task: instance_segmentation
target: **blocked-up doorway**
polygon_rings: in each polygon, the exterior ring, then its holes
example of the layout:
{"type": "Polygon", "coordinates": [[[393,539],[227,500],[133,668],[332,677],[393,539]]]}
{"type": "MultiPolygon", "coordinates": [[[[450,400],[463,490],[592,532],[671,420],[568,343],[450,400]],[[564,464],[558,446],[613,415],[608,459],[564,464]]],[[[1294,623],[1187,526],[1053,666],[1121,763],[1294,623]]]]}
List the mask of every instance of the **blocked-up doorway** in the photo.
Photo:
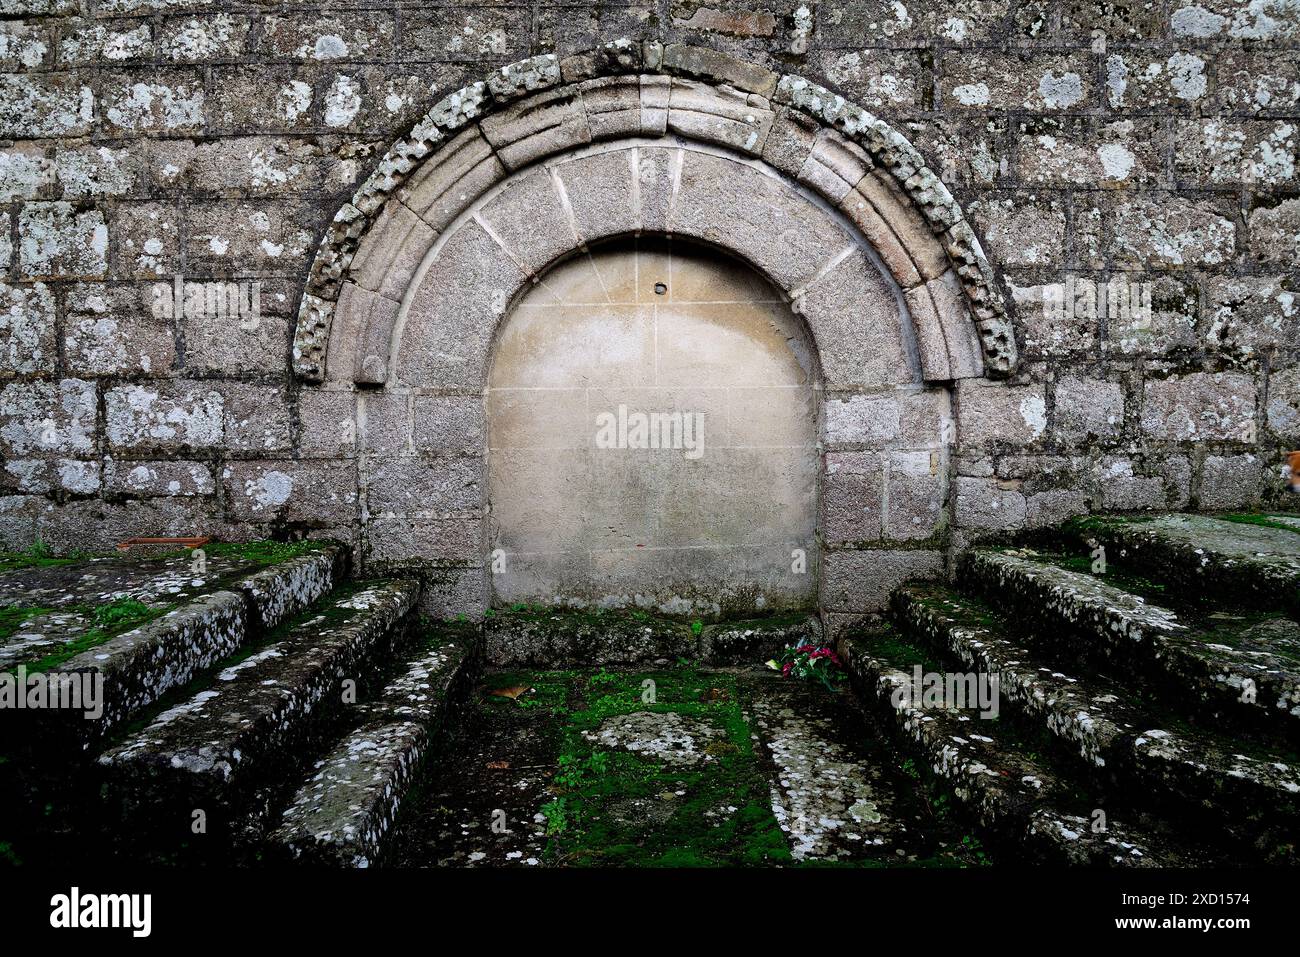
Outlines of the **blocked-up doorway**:
{"type": "Polygon", "coordinates": [[[819,385],[815,350],[802,322],[770,284],[748,266],[704,246],[642,239],[593,249],[552,269],[519,300],[499,332],[488,382],[488,487],[493,603],[531,602],[592,607],[637,607],[678,614],[738,614],[815,605],[817,592],[818,436],[819,385]]]}

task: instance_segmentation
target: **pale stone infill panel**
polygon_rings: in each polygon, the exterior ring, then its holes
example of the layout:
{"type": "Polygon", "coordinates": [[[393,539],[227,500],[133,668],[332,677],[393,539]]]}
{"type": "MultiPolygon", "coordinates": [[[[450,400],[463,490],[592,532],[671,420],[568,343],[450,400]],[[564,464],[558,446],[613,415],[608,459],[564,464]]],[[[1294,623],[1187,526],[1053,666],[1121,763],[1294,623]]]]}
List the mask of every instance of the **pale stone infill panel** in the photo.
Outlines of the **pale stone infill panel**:
{"type": "Polygon", "coordinates": [[[608,246],[555,267],[512,311],[498,338],[487,390],[489,551],[495,556],[491,585],[494,603],[535,602],[589,606],[641,606],[682,614],[808,606],[815,602],[817,581],[818,381],[815,351],[802,325],[778,291],[746,267],[709,250],[678,242],[643,241],[637,245],[608,246]],[[616,420],[623,413],[679,413],[702,425],[698,457],[684,440],[678,448],[637,448],[635,440],[610,448],[598,437],[604,413],[616,420]],[[805,556],[795,571],[794,549],[805,556]]]}
{"type": "MultiPolygon", "coordinates": [[[[920,257],[919,276],[928,280],[941,273],[934,250],[949,263],[973,312],[984,360],[992,374],[1008,374],[1016,364],[1016,348],[1000,290],[984,253],[951,194],[905,138],[871,114],[799,76],[782,76],[709,49],[619,40],[563,60],[549,54],[507,65],[489,79],[454,92],[429,111],[408,137],[397,143],[325,233],[304,292],[295,342],[295,367],[304,378],[321,379],[338,294],[360,243],[387,200],[403,202],[408,194],[407,180],[427,166],[441,164],[444,144],[462,130],[480,130],[495,155],[492,161],[514,169],[606,137],[670,132],[754,155],[771,153],[778,166],[837,203],[875,167],[876,179],[867,185],[886,206],[891,191],[904,206],[901,246],[920,257]],[[811,133],[818,126],[839,132],[832,139],[811,133]],[[633,106],[633,88],[639,96],[639,109],[633,106]]],[[[473,166],[476,178],[453,176],[457,196],[484,188],[485,168],[473,166]]],[[[892,251],[885,258],[904,288],[910,288],[910,271],[892,251]]],[[[448,153],[458,173],[466,166],[459,147],[448,153]]]]}

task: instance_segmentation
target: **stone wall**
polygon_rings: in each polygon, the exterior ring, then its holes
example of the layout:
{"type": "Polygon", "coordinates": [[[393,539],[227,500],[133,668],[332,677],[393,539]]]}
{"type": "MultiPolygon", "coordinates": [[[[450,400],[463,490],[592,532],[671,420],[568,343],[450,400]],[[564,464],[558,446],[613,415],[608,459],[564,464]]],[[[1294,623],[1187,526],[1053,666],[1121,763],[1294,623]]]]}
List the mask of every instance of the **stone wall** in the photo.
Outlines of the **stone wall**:
{"type": "MultiPolygon", "coordinates": [[[[1008,296],[1022,361],[1010,383],[965,378],[952,389],[951,497],[921,540],[888,528],[846,544],[825,566],[827,605],[843,612],[874,607],[899,575],[940,570],[943,549],[985,532],[1047,523],[1082,511],[1236,507],[1281,495],[1280,452],[1300,446],[1300,325],[1293,296],[1300,229],[1295,160],[1300,94],[1300,9],[1293,0],[1187,3],[916,2],[495,4],[333,3],[312,6],[145,0],[0,0],[0,220],[0,458],[0,540],[21,547],[39,537],[56,549],[100,548],[131,535],[200,531],[231,538],[291,532],[362,538],[358,455],[388,440],[364,427],[381,396],[309,389],[292,373],[292,330],[312,258],[328,223],[389,148],[444,95],[532,53],[584,50],[618,37],[705,45],[775,71],[801,73],[868,108],[910,139],[963,206],[1008,296]],[[256,280],[261,311],[254,321],[219,322],[155,307],[154,283],[256,280]],[[1150,314],[1087,309],[1088,295],[1116,280],[1152,299],[1150,314]],[[1052,308],[1054,284],[1071,293],[1071,309],[1052,308]]],[[[847,446],[841,477],[856,502],[908,496],[909,482],[931,467],[906,457],[864,463],[854,441],[900,435],[896,400],[862,396],[829,405],[824,428],[847,446]]],[[[448,561],[433,610],[476,611],[485,595],[477,540],[448,561]]],[[[481,425],[481,410],[431,398],[412,428],[453,432],[439,447],[463,446],[481,425]]]]}

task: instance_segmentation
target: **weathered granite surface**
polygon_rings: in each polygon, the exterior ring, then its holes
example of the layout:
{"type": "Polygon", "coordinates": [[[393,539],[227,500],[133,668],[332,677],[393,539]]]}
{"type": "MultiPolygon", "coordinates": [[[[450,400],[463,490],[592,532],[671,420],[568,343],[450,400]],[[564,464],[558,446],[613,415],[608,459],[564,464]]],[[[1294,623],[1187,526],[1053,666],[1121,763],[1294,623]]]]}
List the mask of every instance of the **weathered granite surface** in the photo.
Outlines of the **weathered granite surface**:
{"type": "Polygon", "coordinates": [[[210,686],[156,716],[149,725],[112,746],[96,759],[115,802],[128,815],[171,814],[175,818],[150,824],[160,834],[181,834],[196,808],[210,818],[213,831],[229,842],[243,815],[249,814],[253,795],[310,752],[328,726],[359,694],[399,635],[397,624],[416,605],[418,584],[399,580],[371,584],[339,593],[263,647],[220,672],[210,686]]]}
{"type": "Polygon", "coordinates": [[[1079,525],[1076,536],[1105,546],[1115,559],[1135,568],[1154,568],[1188,592],[1214,595],[1235,604],[1253,604],[1263,608],[1280,608],[1300,613],[1300,525],[1294,532],[1285,527],[1296,521],[1295,517],[1259,515],[1253,519],[1282,527],[1187,514],[1173,514],[1141,519],[1102,518],[1079,525]]]}
{"type": "MultiPolygon", "coordinates": [[[[1300,447],[1300,355],[1294,300],[1300,202],[1296,197],[1296,11],[1288,3],[1230,2],[1141,8],[838,0],[744,9],[721,3],[393,7],[263,9],[224,1],[157,3],[15,5],[0,36],[0,541],[23,548],[38,538],[62,551],[143,534],[212,532],[234,541],[286,527],[348,539],[368,558],[409,560],[427,575],[426,609],[479,615],[487,603],[486,502],[376,517],[366,456],[388,438],[442,477],[462,475],[464,448],[479,448],[472,416],[428,415],[429,400],[474,399],[475,390],[399,395],[387,413],[355,387],[382,382],[386,357],[366,344],[344,384],[326,389],[298,382],[292,340],[301,315],[299,365],[319,346],[334,310],[366,318],[382,346],[397,284],[462,207],[459,198],[545,157],[630,135],[702,137],[731,156],[762,163],[843,211],[897,277],[913,317],[934,317],[916,343],[918,367],[938,386],[925,393],[828,395],[826,416],[847,455],[826,521],[834,569],[880,570],[873,581],[821,601],[837,617],[879,610],[906,552],[910,569],[978,536],[1100,510],[1226,509],[1282,499],[1281,453],[1300,447]],[[261,283],[257,321],[154,310],[156,284],[183,281],[261,283]],[[974,348],[938,317],[963,302],[981,330],[974,348]],[[975,357],[999,366],[1013,354],[1020,365],[1007,383],[967,377],[975,357]],[[385,234],[386,261],[347,262],[366,230],[385,234]],[[454,178],[419,177],[432,154],[457,157],[454,178]],[[861,520],[879,496],[902,513],[886,525],[861,520]],[[1067,281],[1080,296],[1067,314],[1043,306],[1067,281]],[[1105,294],[1114,280],[1151,306],[1135,312],[1105,294]]],[[[850,285],[832,279],[823,308],[854,301],[850,285]]],[[[668,174],[651,156],[645,175],[668,174]]]]}
{"type": "Polygon", "coordinates": [[[410,789],[418,783],[422,772],[436,775],[436,768],[426,767],[426,757],[449,739],[452,729],[444,725],[473,673],[476,639],[471,637],[437,642],[433,649],[421,649],[373,700],[362,706],[359,724],[314,765],[313,772],[289,801],[279,825],[270,838],[273,848],[285,850],[294,861],[335,866],[368,867],[379,861],[387,837],[410,789]]]}
{"type": "Polygon", "coordinates": [[[997,675],[1004,702],[1077,752],[1099,778],[1142,789],[1192,815],[1208,815],[1216,824],[1248,844],[1270,834],[1274,844],[1284,844],[1300,818],[1300,772],[1287,753],[1187,726],[1186,717],[1162,708],[1152,714],[1150,703],[1113,680],[1076,670],[1063,671],[1051,659],[1020,644],[1012,623],[993,618],[988,607],[939,586],[908,586],[895,592],[890,603],[898,624],[910,634],[976,672],[997,675]]]}
{"type": "Polygon", "coordinates": [[[17,621],[0,646],[0,666],[12,673],[16,667],[53,662],[47,670],[63,674],[90,673],[102,680],[102,712],[92,720],[64,720],[68,715],[31,712],[20,715],[29,742],[90,749],[130,718],[265,631],[307,607],[336,586],[347,568],[343,548],[327,546],[275,563],[239,555],[214,554],[200,569],[191,555],[156,560],[98,559],[14,570],[0,574],[0,606],[17,621]],[[113,617],[99,621],[99,612],[124,601],[130,603],[136,626],[115,626],[113,617]]]}
{"type": "Polygon", "coordinates": [[[749,621],[687,622],[643,614],[570,612],[551,610],[498,612],[483,621],[486,660],[497,666],[520,666],[589,665],[665,663],[681,658],[721,665],[764,660],[790,645],[819,639],[822,629],[816,616],[793,614],[749,621]]]}
{"type": "Polygon", "coordinates": [[[1136,668],[1153,680],[1194,698],[1199,709],[1252,725],[1267,726],[1294,737],[1300,715],[1300,664],[1282,650],[1228,646],[1182,622],[1176,613],[1099,579],[1015,553],[976,550],[963,556],[959,580],[991,601],[996,601],[1037,626],[1032,633],[1037,643],[1068,653],[1077,660],[1114,669],[1136,668]]]}
{"type": "Polygon", "coordinates": [[[896,654],[880,653],[870,636],[840,640],[839,647],[859,694],[894,721],[902,735],[911,740],[934,774],[951,786],[953,794],[980,823],[1021,849],[1028,858],[1078,865],[1133,867],[1174,866],[1188,861],[1184,849],[1142,829],[1110,820],[1103,832],[1090,827],[1092,809],[1083,807],[1068,781],[1059,778],[1010,740],[997,721],[982,720],[976,708],[923,708],[910,706],[898,690],[912,686],[911,662],[896,654]]]}

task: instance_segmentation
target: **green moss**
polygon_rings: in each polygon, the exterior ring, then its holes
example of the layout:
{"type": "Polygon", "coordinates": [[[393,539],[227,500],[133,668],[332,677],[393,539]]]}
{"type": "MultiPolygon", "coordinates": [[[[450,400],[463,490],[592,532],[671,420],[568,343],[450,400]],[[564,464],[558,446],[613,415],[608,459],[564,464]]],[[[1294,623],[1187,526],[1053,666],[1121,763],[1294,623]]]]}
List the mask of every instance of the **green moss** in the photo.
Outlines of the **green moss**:
{"type": "Polygon", "coordinates": [[[307,540],[292,542],[281,542],[265,540],[243,543],[210,543],[201,547],[209,557],[217,556],[238,558],[261,565],[275,565],[326,547],[331,543],[314,540],[307,540]]]}
{"type": "Polygon", "coordinates": [[[159,714],[192,698],[201,691],[210,688],[217,674],[244,661],[285,637],[304,622],[319,619],[332,625],[344,622],[360,613],[359,609],[339,608],[336,604],[366,587],[364,582],[350,580],[339,585],[326,597],[307,609],[251,642],[247,643],[209,667],[198,672],[186,683],[167,692],[117,731],[115,737],[119,740],[127,738],[150,725],[159,714]]]}
{"type": "MultiPolygon", "coordinates": [[[[208,557],[222,556],[235,558],[266,566],[275,565],[307,553],[327,547],[331,543],[318,540],[289,542],[260,540],[241,543],[209,542],[201,547],[208,557]]],[[[79,551],[57,556],[40,540],[23,551],[0,551],[0,572],[39,567],[63,566],[105,556],[91,552],[79,551]]],[[[173,558],[191,554],[193,550],[186,548],[165,553],[162,558],[173,558]]],[[[115,551],[112,555],[121,559],[125,554],[115,551]]],[[[131,558],[129,551],[124,557],[131,558]]]]}
{"type": "Polygon", "coordinates": [[[576,609],[517,603],[511,606],[491,609],[487,613],[489,617],[545,623],[558,629],[570,628],[575,629],[626,622],[642,624],[651,622],[665,630],[682,629],[698,636],[706,627],[719,627],[780,630],[805,621],[812,612],[807,610],[782,610],[760,617],[721,616],[715,619],[704,620],[697,617],[676,618],[659,614],[652,614],[639,609],[576,609]]]}
{"type": "Polygon", "coordinates": [[[555,705],[570,692],[575,705],[561,726],[556,771],[550,786],[555,797],[541,808],[550,838],[547,859],[575,866],[693,867],[787,863],[790,853],[768,802],[768,784],[755,759],[750,729],[741,712],[734,675],[700,673],[689,669],[646,672],[518,672],[493,675],[492,687],[529,684],[537,701],[555,705]],[[610,717],[639,711],[672,712],[710,723],[722,733],[709,749],[712,759],[701,767],[665,764],[652,755],[598,750],[585,735],[610,717]]]}
{"type": "Polygon", "coordinates": [[[11,605],[11,606],[0,607],[0,642],[8,639],[18,632],[29,619],[53,612],[55,609],[48,607],[11,605]]]}
{"type": "Polygon", "coordinates": [[[160,617],[177,606],[171,604],[151,607],[133,598],[122,598],[99,606],[69,606],[66,611],[84,613],[94,623],[90,628],[52,653],[24,663],[29,673],[43,672],[55,668],[80,654],[103,644],[111,639],[160,617]]]}
{"type": "Polygon", "coordinates": [[[1233,513],[1213,516],[1224,521],[1251,525],[1290,532],[1296,534],[1300,534],[1300,528],[1276,520],[1276,515],[1264,513],[1233,513]]]}
{"type": "Polygon", "coordinates": [[[1042,560],[1079,573],[1094,576],[1116,587],[1148,597],[1163,598],[1168,590],[1166,583],[1157,581],[1136,573],[1133,569],[1124,563],[1111,560],[1109,553],[1105,572],[1093,572],[1093,559],[1090,554],[1082,555],[1063,555],[1041,554],[1037,556],[1042,560]]]}
{"type": "Polygon", "coordinates": [[[0,551],[0,572],[30,568],[57,566],[71,564],[89,557],[88,553],[79,552],[63,556],[55,556],[44,542],[39,539],[27,549],[18,551],[0,551]]]}
{"type": "Polygon", "coordinates": [[[898,669],[910,672],[915,665],[919,664],[927,671],[949,671],[926,649],[911,641],[893,629],[869,632],[853,636],[853,642],[866,654],[898,669]]]}

